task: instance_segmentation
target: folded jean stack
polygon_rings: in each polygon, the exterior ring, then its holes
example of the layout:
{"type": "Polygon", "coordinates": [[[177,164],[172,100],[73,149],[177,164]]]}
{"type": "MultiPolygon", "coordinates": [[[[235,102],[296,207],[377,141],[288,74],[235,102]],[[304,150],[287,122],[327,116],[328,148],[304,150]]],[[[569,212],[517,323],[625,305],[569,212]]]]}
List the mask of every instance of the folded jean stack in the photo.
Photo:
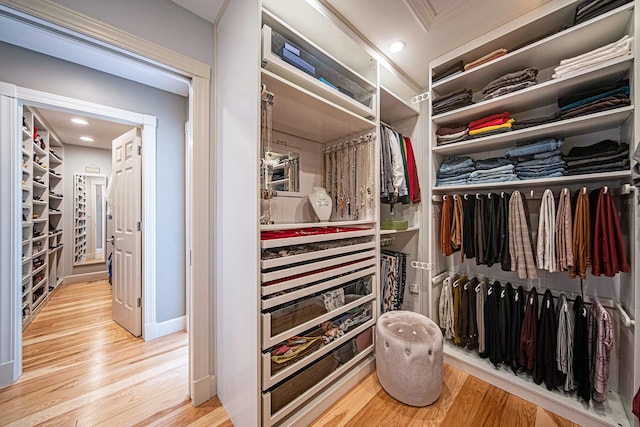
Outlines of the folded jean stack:
{"type": "Polygon", "coordinates": [[[627,55],[631,55],[633,37],[626,35],[619,40],[601,47],[589,52],[570,58],[561,60],[560,65],[554,68],[553,78],[560,78],[572,73],[582,71],[588,68],[596,66],[614,58],[627,55]]]}
{"type": "Polygon", "coordinates": [[[630,100],[629,96],[630,92],[629,82],[628,78],[609,85],[601,85],[597,88],[588,89],[572,95],[560,98],[558,100],[560,119],[566,119],[587,114],[591,114],[603,111],[630,105],[630,100]]]}
{"type": "Polygon", "coordinates": [[[576,25],[598,16],[632,1],[633,0],[583,0],[577,4],[576,8],[575,21],[574,21],[576,25]]]}
{"type": "Polygon", "coordinates": [[[466,184],[472,172],[476,170],[474,161],[469,157],[464,156],[462,157],[452,157],[443,162],[437,173],[436,186],[446,186],[466,184]]]}
{"type": "Polygon", "coordinates": [[[472,97],[473,96],[472,91],[465,88],[461,88],[436,99],[432,102],[433,115],[439,114],[460,108],[469,105],[473,104],[472,97]]]}
{"type": "Polygon", "coordinates": [[[491,99],[535,85],[537,82],[538,69],[534,68],[526,68],[516,72],[508,73],[494,80],[484,87],[482,91],[484,95],[485,99],[491,99]]]}
{"type": "Polygon", "coordinates": [[[494,114],[468,123],[469,132],[468,133],[471,138],[478,138],[511,131],[514,120],[510,117],[510,113],[506,112],[494,114]]]}
{"type": "Polygon", "coordinates": [[[502,157],[496,157],[483,160],[477,160],[475,163],[476,171],[470,173],[467,183],[474,184],[496,182],[505,182],[519,180],[514,170],[515,168],[513,160],[502,157]]]}
{"type": "Polygon", "coordinates": [[[564,140],[549,138],[531,144],[515,147],[510,149],[505,152],[505,157],[511,159],[515,159],[517,162],[515,166],[515,172],[520,180],[558,177],[566,175],[567,165],[559,149],[564,144],[564,140]]]}
{"type": "Polygon", "coordinates": [[[567,163],[569,175],[574,175],[627,170],[630,168],[629,151],[629,144],[610,140],[604,140],[597,143],[583,147],[573,147],[565,157],[567,163]]]}

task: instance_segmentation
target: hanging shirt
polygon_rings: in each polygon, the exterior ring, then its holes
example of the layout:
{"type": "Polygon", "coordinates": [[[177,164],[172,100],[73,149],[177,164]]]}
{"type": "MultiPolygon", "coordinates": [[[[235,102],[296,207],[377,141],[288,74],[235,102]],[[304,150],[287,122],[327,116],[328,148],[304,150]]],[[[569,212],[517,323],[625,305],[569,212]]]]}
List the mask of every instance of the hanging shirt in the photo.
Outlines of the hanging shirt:
{"type": "Polygon", "coordinates": [[[591,374],[593,389],[592,397],[595,402],[604,402],[607,398],[607,384],[609,375],[610,363],[610,352],[613,345],[613,331],[611,317],[600,303],[595,299],[591,306],[591,315],[589,318],[589,344],[591,356],[591,374]]]}
{"type": "Polygon", "coordinates": [[[454,336],[453,321],[454,316],[453,311],[453,297],[451,283],[451,278],[448,277],[444,279],[440,296],[439,305],[439,327],[443,330],[443,334],[446,338],[451,340],[454,336]]]}
{"type": "Polygon", "coordinates": [[[537,384],[544,382],[548,390],[552,390],[562,384],[564,380],[558,372],[556,362],[557,330],[556,313],[554,307],[553,296],[548,288],[543,297],[539,320],[539,326],[536,347],[536,358],[533,376],[534,382],[537,384]]]}
{"type": "Polygon", "coordinates": [[[520,192],[517,190],[512,193],[509,204],[509,248],[511,260],[511,271],[518,271],[518,278],[523,279],[528,278],[533,279],[537,278],[537,273],[532,251],[530,231],[529,230],[527,213],[523,204],[523,199],[520,192]]]}
{"type": "Polygon", "coordinates": [[[485,357],[486,349],[485,326],[485,316],[484,312],[487,292],[487,280],[483,278],[474,290],[476,294],[476,317],[478,336],[478,351],[481,357],[485,357]]]}
{"type": "Polygon", "coordinates": [[[572,239],[573,230],[570,194],[568,189],[564,187],[561,191],[559,198],[557,214],[555,224],[555,236],[557,260],[557,271],[565,271],[573,266],[573,246],[572,239]]]}
{"type": "Polygon", "coordinates": [[[530,292],[526,302],[524,318],[521,331],[519,349],[519,365],[529,371],[533,371],[536,360],[537,324],[538,312],[538,296],[535,286],[530,292]]]}
{"type": "Polygon", "coordinates": [[[583,303],[581,297],[577,296],[574,302],[574,321],[575,319],[573,358],[574,376],[578,396],[588,403],[590,401],[591,393],[590,363],[589,340],[589,322],[590,312],[583,303]]]}
{"type": "Polygon", "coordinates": [[[398,196],[405,196],[408,194],[405,180],[403,160],[399,140],[396,134],[393,130],[387,128],[386,130],[390,143],[393,185],[393,187],[398,196]]]}
{"type": "Polygon", "coordinates": [[[579,190],[576,203],[573,226],[573,241],[572,246],[574,258],[574,266],[570,267],[569,274],[573,279],[577,276],[585,280],[587,267],[591,265],[591,250],[592,246],[591,235],[591,225],[589,201],[589,197],[586,191],[579,190]]]}
{"type": "Polygon", "coordinates": [[[556,357],[557,369],[565,376],[565,380],[563,386],[564,391],[570,391],[575,389],[575,384],[573,370],[573,310],[569,309],[569,304],[565,295],[561,294],[559,298],[558,311],[558,329],[557,336],[556,357]]]}
{"type": "Polygon", "coordinates": [[[537,235],[537,268],[551,272],[555,272],[557,264],[556,256],[555,233],[555,221],[556,217],[555,208],[555,202],[553,194],[551,190],[547,189],[543,193],[539,215],[539,219],[537,235]]]}

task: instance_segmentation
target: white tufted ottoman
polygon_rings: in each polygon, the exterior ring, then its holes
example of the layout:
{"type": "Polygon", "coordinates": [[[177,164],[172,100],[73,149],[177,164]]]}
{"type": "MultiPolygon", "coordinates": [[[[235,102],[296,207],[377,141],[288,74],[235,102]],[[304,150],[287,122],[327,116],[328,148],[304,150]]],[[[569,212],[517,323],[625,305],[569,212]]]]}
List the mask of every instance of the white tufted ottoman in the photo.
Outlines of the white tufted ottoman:
{"type": "Polygon", "coordinates": [[[412,406],[427,406],[436,401],[441,393],[443,381],[443,338],[440,328],[430,319],[420,314],[407,311],[392,311],[382,314],[377,321],[376,330],[376,368],[379,381],[386,392],[399,401],[412,406]]]}

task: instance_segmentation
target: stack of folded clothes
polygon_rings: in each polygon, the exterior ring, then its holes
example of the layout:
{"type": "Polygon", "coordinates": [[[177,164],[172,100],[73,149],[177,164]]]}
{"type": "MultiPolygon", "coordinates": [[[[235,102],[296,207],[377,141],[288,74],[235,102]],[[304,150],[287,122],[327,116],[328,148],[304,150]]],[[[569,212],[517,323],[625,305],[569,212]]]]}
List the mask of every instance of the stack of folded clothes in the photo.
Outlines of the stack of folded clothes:
{"type": "Polygon", "coordinates": [[[468,129],[467,125],[454,125],[450,126],[442,126],[436,131],[437,145],[443,145],[462,141],[466,138],[468,133],[468,129]]]}
{"type": "Polygon", "coordinates": [[[513,181],[518,180],[517,176],[514,172],[514,160],[502,157],[493,158],[482,160],[477,160],[475,163],[476,170],[469,175],[467,182],[471,184],[513,181]]]}
{"type": "Polygon", "coordinates": [[[629,80],[625,79],[611,85],[601,85],[597,88],[588,90],[558,99],[560,119],[567,119],[578,116],[598,112],[630,105],[630,93],[629,80]]]}
{"type": "Polygon", "coordinates": [[[534,143],[515,147],[510,149],[505,152],[505,157],[516,160],[515,172],[520,180],[557,177],[566,175],[567,165],[559,149],[564,144],[564,140],[549,138],[534,143]]]}
{"type": "Polygon", "coordinates": [[[435,82],[442,79],[464,71],[462,59],[456,62],[448,66],[443,66],[433,71],[432,80],[435,84],[435,82]]]}
{"type": "Polygon", "coordinates": [[[629,151],[629,144],[610,140],[604,140],[589,146],[581,147],[573,147],[565,157],[568,167],[568,175],[574,175],[627,170],[630,168],[629,151]]]}
{"type": "Polygon", "coordinates": [[[472,104],[472,91],[464,88],[462,88],[440,97],[432,102],[433,115],[439,114],[456,109],[472,104]]]}
{"type": "Polygon", "coordinates": [[[486,99],[491,99],[516,91],[535,85],[537,82],[538,69],[534,68],[526,68],[519,71],[506,74],[494,80],[484,87],[482,91],[486,99]]]}
{"type": "Polygon", "coordinates": [[[574,21],[576,25],[612,10],[624,4],[631,2],[633,0],[583,0],[577,4],[576,8],[575,21],[574,21]]]}
{"type": "Polygon", "coordinates": [[[501,48],[490,52],[490,53],[479,58],[471,62],[464,65],[464,70],[466,71],[474,68],[496,59],[502,56],[507,54],[507,49],[501,48]]]}
{"type": "Polygon", "coordinates": [[[470,157],[452,157],[442,163],[437,173],[436,186],[442,186],[466,184],[469,177],[475,170],[475,163],[470,157]]]}
{"type": "Polygon", "coordinates": [[[584,70],[590,67],[596,66],[610,59],[631,54],[632,41],[633,37],[626,35],[616,42],[611,43],[594,50],[572,58],[564,59],[560,62],[560,65],[554,68],[553,78],[560,78],[572,73],[584,70]]]}
{"type": "Polygon", "coordinates": [[[524,129],[530,127],[537,126],[556,121],[560,120],[561,112],[557,111],[550,115],[538,117],[533,118],[524,120],[519,119],[512,124],[512,130],[517,130],[524,129]]]}
{"type": "Polygon", "coordinates": [[[488,136],[495,134],[511,131],[512,124],[514,121],[508,112],[504,112],[495,114],[470,122],[468,126],[469,130],[468,135],[473,138],[488,136]]]}

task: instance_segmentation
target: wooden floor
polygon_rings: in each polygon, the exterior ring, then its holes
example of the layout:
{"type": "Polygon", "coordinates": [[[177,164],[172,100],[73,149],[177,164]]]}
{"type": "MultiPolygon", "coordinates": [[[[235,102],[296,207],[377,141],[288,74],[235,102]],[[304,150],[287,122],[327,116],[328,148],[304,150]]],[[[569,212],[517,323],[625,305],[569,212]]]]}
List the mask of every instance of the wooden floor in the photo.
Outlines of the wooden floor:
{"type": "MultiPolygon", "coordinates": [[[[214,398],[198,408],[193,408],[187,395],[187,333],[178,333],[148,342],[135,338],[111,320],[111,290],[107,281],[63,285],[23,334],[23,375],[16,384],[0,391],[0,425],[31,426],[37,425],[56,426],[232,426],[218,398],[214,398]]],[[[449,366],[445,366],[443,393],[435,404],[425,408],[414,408],[399,403],[386,394],[373,374],[364,380],[316,421],[313,426],[495,426],[572,426],[572,423],[449,366]]]]}

